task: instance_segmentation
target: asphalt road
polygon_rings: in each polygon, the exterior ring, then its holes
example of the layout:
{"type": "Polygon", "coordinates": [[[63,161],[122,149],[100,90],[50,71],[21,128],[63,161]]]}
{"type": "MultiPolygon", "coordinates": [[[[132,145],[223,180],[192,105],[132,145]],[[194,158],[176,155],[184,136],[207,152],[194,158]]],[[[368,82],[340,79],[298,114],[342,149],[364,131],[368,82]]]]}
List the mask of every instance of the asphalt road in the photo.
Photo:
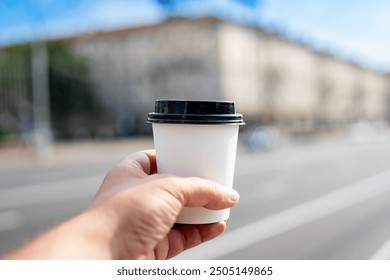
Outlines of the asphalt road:
{"type": "MultiPolygon", "coordinates": [[[[376,259],[390,259],[390,140],[384,139],[362,144],[357,144],[347,138],[282,146],[266,152],[248,153],[240,146],[237,157],[235,181],[235,187],[240,193],[241,197],[239,205],[232,209],[227,231],[221,236],[214,240],[181,254],[177,259],[376,259]]],[[[80,211],[86,207],[97,189],[105,173],[115,161],[111,159],[87,164],[62,165],[45,168],[0,168],[0,254],[21,244],[43,230],[80,211]]]]}

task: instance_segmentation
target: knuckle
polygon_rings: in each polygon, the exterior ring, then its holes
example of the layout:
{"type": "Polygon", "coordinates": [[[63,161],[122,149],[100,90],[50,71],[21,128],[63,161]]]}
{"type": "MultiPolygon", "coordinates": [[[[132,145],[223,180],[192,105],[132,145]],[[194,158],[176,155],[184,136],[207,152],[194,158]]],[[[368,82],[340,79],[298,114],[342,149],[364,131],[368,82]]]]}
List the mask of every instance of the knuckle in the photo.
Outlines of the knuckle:
{"type": "Polygon", "coordinates": [[[110,176],[115,176],[123,172],[124,172],[124,166],[119,163],[120,164],[118,164],[114,166],[107,172],[107,176],[112,177],[110,176]]]}
{"type": "Polygon", "coordinates": [[[206,182],[206,180],[199,177],[191,176],[186,178],[187,180],[192,181],[195,186],[200,187],[207,185],[206,182]]]}
{"type": "Polygon", "coordinates": [[[220,196],[222,191],[221,186],[216,183],[212,182],[211,184],[210,182],[210,187],[212,191],[213,195],[217,197],[220,196]]]}
{"type": "Polygon", "coordinates": [[[178,176],[173,175],[175,174],[167,173],[159,173],[159,177],[167,179],[169,179],[177,177],[178,176]]]}

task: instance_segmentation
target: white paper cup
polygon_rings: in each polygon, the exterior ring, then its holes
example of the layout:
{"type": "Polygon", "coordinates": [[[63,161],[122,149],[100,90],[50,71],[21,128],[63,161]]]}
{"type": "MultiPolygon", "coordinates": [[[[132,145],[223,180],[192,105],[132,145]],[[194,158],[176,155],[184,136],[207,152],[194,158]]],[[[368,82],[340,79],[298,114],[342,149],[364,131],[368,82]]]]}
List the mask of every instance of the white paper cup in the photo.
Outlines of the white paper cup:
{"type": "MultiPolygon", "coordinates": [[[[180,176],[194,176],[212,180],[228,188],[232,188],[239,126],[243,124],[242,115],[235,113],[234,102],[228,101],[202,101],[180,100],[156,100],[156,112],[149,114],[148,121],[152,123],[155,148],[156,152],[158,172],[174,174],[180,176]]],[[[211,210],[201,207],[184,207],[175,222],[185,224],[202,224],[218,222],[229,219],[230,209],[216,210],[211,210]]]]}

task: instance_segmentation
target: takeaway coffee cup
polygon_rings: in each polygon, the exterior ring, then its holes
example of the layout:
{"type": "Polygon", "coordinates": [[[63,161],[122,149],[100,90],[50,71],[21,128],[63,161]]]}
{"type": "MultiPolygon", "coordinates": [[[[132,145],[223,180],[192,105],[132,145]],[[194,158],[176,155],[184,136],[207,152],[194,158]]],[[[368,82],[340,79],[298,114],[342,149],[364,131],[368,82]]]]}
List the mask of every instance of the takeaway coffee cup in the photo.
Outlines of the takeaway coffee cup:
{"type": "MultiPolygon", "coordinates": [[[[180,176],[194,176],[212,180],[228,188],[232,188],[239,126],[244,124],[242,115],[235,112],[235,103],[231,101],[206,101],[184,100],[156,100],[154,112],[148,114],[148,122],[152,123],[154,142],[156,153],[158,172],[174,174],[180,176]]],[[[216,210],[211,210],[201,207],[184,207],[175,222],[185,224],[201,224],[212,223],[229,219],[230,209],[216,210]]]]}

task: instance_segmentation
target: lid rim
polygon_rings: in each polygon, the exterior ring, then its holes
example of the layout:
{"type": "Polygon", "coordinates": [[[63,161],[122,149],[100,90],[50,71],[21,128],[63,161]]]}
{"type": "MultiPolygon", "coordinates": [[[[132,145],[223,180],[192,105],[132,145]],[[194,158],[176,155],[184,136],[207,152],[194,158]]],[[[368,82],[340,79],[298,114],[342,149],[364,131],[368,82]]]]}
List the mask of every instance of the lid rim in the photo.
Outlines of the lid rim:
{"type": "Polygon", "coordinates": [[[149,120],[148,118],[147,123],[158,124],[191,124],[198,125],[196,124],[209,125],[246,125],[244,124],[246,123],[241,120],[221,121],[217,121],[191,120],[184,120],[186,119],[180,120],[165,119],[163,120],[149,120]]]}
{"type": "Polygon", "coordinates": [[[147,122],[150,123],[170,123],[185,124],[183,123],[192,124],[244,124],[243,118],[243,114],[236,113],[235,108],[235,101],[201,100],[168,99],[156,99],[155,112],[149,112],[147,122]]]}

